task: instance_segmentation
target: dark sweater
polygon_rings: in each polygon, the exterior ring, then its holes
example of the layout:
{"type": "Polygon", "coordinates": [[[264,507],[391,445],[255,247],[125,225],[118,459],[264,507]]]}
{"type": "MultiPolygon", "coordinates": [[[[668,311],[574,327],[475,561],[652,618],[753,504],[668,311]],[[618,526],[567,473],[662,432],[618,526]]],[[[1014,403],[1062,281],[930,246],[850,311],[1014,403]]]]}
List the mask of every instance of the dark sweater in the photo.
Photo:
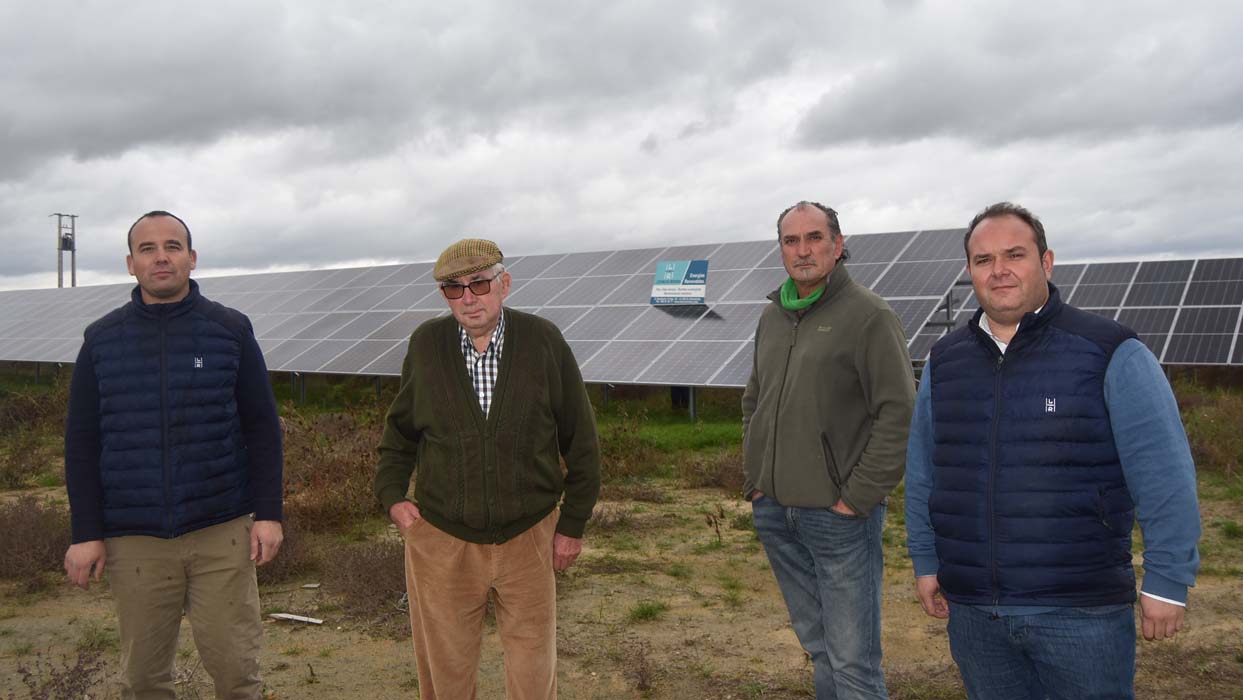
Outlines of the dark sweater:
{"type": "Polygon", "coordinates": [[[581,537],[599,492],[599,454],[593,413],[577,363],[556,326],[537,316],[505,308],[505,338],[494,395],[486,419],[467,373],[459,339],[459,327],[452,315],[423,323],[412,334],[403,366],[401,387],[388,412],[374,488],[385,509],[406,498],[411,477],[415,477],[414,499],[427,522],[456,538],[476,543],[500,543],[513,538],[541,520],[563,499],[556,532],[571,537],[581,537]]]}
{"type": "Polygon", "coordinates": [[[72,536],[75,543],[125,535],[145,535],[170,538],[253,512],[261,521],[282,519],[282,451],[279,421],[263,358],[245,315],[202,297],[193,279],[189,295],[179,302],[145,305],[136,286],[131,301],[88,326],[72,378],[65,437],[66,482],[70,501],[72,536]]]}

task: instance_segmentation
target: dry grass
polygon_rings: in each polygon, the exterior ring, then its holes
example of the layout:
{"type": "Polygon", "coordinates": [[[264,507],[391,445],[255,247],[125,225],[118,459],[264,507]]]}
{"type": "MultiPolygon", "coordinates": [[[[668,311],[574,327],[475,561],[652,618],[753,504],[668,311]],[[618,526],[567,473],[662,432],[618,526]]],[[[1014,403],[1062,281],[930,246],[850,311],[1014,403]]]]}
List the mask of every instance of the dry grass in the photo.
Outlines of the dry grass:
{"type": "Polygon", "coordinates": [[[285,510],[302,530],[308,532],[338,532],[351,530],[377,513],[380,507],[372,489],[382,418],[375,407],[354,408],[342,413],[308,414],[291,405],[285,405],[285,510]]]}
{"type": "Polygon", "coordinates": [[[409,632],[405,595],[406,591],[404,575],[404,552],[400,543],[385,542],[342,543],[334,546],[331,565],[324,572],[324,582],[330,592],[340,600],[343,610],[356,620],[363,622],[373,633],[400,638],[409,632]]]}
{"type": "Polygon", "coordinates": [[[744,480],[743,459],[740,447],[705,456],[697,456],[681,464],[679,470],[679,475],[690,487],[709,487],[718,488],[730,495],[740,495],[744,480]]]}
{"type": "Polygon", "coordinates": [[[4,533],[4,546],[0,548],[0,577],[19,582],[25,592],[32,593],[48,589],[53,585],[51,573],[61,571],[64,554],[70,543],[68,514],[65,510],[30,496],[24,496],[13,501],[0,504],[0,532],[4,533]]]}

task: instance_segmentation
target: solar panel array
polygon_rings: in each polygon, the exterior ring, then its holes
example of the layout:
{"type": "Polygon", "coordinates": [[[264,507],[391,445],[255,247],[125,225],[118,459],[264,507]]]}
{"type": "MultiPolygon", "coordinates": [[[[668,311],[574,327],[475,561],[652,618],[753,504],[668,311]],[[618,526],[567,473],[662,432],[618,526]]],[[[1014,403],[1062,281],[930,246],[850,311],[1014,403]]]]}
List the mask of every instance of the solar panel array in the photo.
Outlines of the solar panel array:
{"type": "MultiPolygon", "coordinates": [[[[563,330],[588,382],[743,387],[750,373],[753,332],[768,295],[786,278],[775,240],[760,241],[515,257],[505,261],[515,280],[506,305],[546,317],[563,330]],[[706,306],[654,307],[649,301],[657,261],[709,259],[706,306]]],[[[204,295],[249,315],[271,371],[379,376],[399,375],[407,337],[418,324],[448,312],[431,273],[431,262],[371,267],[198,278],[204,295]]],[[[1238,342],[1243,305],[1243,258],[1056,265],[1054,279],[1067,301],[1133,327],[1164,364],[1243,364],[1243,343],[1238,342]]],[[[944,328],[927,323],[944,320],[945,294],[953,290],[952,320],[961,326],[977,307],[969,285],[963,286],[962,229],[857,235],[848,238],[850,275],[886,298],[900,317],[915,359],[923,359],[944,328]]],[[[131,283],[88,287],[0,292],[0,360],[74,362],[85,325],[128,300],[131,283]]]]}

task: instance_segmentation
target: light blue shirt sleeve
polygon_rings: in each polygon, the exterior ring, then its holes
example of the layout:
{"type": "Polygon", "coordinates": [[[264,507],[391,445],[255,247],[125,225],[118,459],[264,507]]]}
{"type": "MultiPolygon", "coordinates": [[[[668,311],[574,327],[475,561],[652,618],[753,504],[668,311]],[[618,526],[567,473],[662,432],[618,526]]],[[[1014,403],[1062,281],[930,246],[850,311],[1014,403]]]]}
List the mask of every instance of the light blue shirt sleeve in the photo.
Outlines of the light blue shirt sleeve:
{"type": "Polygon", "coordinates": [[[1174,395],[1155,357],[1140,341],[1131,338],[1115,349],[1105,375],[1105,396],[1115,441],[1127,485],[1133,499],[1144,542],[1142,591],[1147,594],[1185,604],[1188,587],[1193,586],[1199,565],[1197,544],[1201,533],[1194,463],[1174,395]]]}
{"type": "Polygon", "coordinates": [[[907,546],[916,577],[935,575],[940,567],[935,548],[935,536],[931,525],[928,504],[933,485],[933,426],[931,392],[931,378],[932,366],[929,362],[924,368],[917,394],[908,442],[905,481],[905,520],[907,531],[907,546]]]}

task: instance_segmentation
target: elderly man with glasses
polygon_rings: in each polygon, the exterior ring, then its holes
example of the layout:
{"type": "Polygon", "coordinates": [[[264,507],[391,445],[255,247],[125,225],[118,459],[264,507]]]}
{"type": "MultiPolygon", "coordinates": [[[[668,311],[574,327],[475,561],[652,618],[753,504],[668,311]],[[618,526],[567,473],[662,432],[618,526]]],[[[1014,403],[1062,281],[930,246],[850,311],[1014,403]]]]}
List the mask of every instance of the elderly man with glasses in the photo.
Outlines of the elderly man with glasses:
{"type": "Polygon", "coordinates": [[[374,489],[405,541],[406,581],[421,698],[474,698],[487,597],[492,594],[504,654],[507,698],[556,698],[555,570],[564,572],[581,552],[583,532],[599,492],[599,452],[592,409],[575,359],[555,324],[536,316],[502,307],[512,281],[496,243],[468,238],[446,248],[432,271],[453,315],[422,323],[410,337],[399,390],[387,414],[374,489]],[[413,501],[407,497],[413,475],[413,501]]]}

